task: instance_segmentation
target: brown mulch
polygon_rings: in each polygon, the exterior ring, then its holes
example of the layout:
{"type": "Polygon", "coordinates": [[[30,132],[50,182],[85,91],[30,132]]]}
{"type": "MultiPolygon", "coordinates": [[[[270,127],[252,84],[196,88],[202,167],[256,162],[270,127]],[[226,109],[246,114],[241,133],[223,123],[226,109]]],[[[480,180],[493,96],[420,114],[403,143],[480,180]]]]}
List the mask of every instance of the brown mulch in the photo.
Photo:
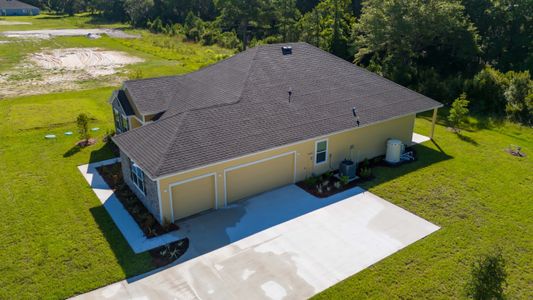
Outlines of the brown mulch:
{"type": "Polygon", "coordinates": [[[183,255],[187,250],[189,246],[189,240],[190,239],[186,238],[151,250],[150,249],[149,253],[152,257],[152,264],[156,267],[161,267],[167,265],[171,263],[183,255]],[[170,253],[174,252],[173,255],[170,253]]]}
{"type": "Polygon", "coordinates": [[[366,178],[359,178],[348,183],[349,184],[343,185],[341,184],[340,188],[337,188],[334,186],[335,182],[339,182],[340,180],[333,176],[328,179],[329,183],[327,186],[323,186],[321,194],[315,186],[310,186],[304,181],[297,182],[296,185],[304,190],[310,194],[318,198],[326,198],[336,194],[358,186],[359,185],[364,182],[374,179],[374,176],[366,178]],[[329,191],[327,190],[329,186],[329,191]]]}
{"type": "Polygon", "coordinates": [[[128,185],[124,182],[120,163],[113,164],[99,167],[97,169],[100,174],[113,191],[119,200],[130,214],[145,234],[148,239],[154,237],[180,229],[176,224],[172,223],[161,225],[131,190],[128,185]]]}
{"type": "Polygon", "coordinates": [[[96,144],[97,140],[93,138],[91,138],[87,140],[81,140],[76,143],[76,146],[83,147],[87,147],[96,144]]]}
{"type": "Polygon", "coordinates": [[[526,154],[520,150],[514,149],[506,149],[505,151],[510,154],[517,157],[526,157],[526,154]]]}

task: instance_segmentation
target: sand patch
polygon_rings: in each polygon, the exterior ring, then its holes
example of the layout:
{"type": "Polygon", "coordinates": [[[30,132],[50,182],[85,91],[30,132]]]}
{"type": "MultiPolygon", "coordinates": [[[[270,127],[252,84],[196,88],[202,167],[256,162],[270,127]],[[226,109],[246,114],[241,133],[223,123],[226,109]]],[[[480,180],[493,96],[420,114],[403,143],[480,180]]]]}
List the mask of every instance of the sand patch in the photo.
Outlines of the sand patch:
{"type": "Polygon", "coordinates": [[[0,26],[5,25],[3,26],[18,25],[30,25],[33,23],[29,22],[24,22],[14,21],[10,21],[0,20],[0,26]]]}
{"type": "Polygon", "coordinates": [[[33,54],[30,58],[35,64],[44,69],[51,70],[68,70],[72,71],[79,70],[83,70],[93,76],[110,75],[116,73],[116,69],[125,65],[138,63],[143,61],[142,59],[130,56],[126,53],[115,51],[107,51],[94,48],[70,48],[66,49],[59,49],[33,54]]]}
{"type": "Polygon", "coordinates": [[[0,44],[5,44],[10,43],[10,41],[6,41],[0,40],[0,44]]]}
{"type": "Polygon", "coordinates": [[[36,30],[14,31],[7,31],[0,33],[3,35],[8,37],[17,38],[26,38],[49,39],[54,37],[63,36],[79,36],[100,35],[105,34],[111,37],[118,38],[138,38],[141,36],[125,33],[124,31],[116,29],[96,29],[65,29],[43,30],[36,30]]]}
{"type": "Polygon", "coordinates": [[[0,98],[16,96],[57,92],[90,87],[116,85],[120,84],[124,79],[123,67],[130,64],[141,63],[143,59],[130,56],[126,53],[117,51],[109,51],[96,48],[69,48],[48,50],[30,55],[25,61],[6,72],[0,74],[0,98]]]}

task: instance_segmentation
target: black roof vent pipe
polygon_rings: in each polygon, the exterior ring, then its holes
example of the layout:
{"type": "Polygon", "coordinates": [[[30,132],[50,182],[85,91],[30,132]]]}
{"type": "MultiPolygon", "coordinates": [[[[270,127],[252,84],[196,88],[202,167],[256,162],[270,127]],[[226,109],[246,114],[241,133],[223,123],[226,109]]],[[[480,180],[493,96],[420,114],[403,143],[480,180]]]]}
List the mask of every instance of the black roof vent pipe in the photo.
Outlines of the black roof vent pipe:
{"type": "Polygon", "coordinates": [[[288,55],[292,54],[292,47],[290,46],[284,46],[281,48],[282,50],[283,55],[288,55]]]}

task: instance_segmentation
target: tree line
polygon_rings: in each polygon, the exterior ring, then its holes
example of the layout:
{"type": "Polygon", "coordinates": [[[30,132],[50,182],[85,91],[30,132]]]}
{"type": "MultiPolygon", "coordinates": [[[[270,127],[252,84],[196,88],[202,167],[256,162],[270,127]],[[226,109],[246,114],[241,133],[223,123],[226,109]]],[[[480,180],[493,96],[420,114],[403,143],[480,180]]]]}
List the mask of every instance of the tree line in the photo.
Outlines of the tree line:
{"type": "Polygon", "coordinates": [[[188,40],[242,50],[257,44],[305,41],[442,102],[449,103],[463,93],[468,97],[472,112],[509,117],[516,121],[531,125],[533,118],[533,84],[530,74],[533,70],[533,1],[529,0],[113,0],[32,0],[33,4],[56,12],[68,14],[90,11],[106,19],[131,23],[133,27],[147,28],[153,32],[174,35],[184,35],[188,40]]]}

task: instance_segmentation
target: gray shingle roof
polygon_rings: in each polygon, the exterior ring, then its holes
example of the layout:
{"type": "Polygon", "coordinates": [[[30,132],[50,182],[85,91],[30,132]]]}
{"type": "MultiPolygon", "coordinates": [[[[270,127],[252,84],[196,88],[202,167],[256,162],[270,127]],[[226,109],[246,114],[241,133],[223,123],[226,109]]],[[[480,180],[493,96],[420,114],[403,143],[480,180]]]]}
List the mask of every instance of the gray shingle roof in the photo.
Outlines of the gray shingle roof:
{"type": "Polygon", "coordinates": [[[37,7],[30,5],[26,3],[15,0],[9,0],[11,1],[5,0],[0,0],[0,9],[36,9],[37,7]]]}
{"type": "Polygon", "coordinates": [[[121,149],[153,178],[320,136],[355,127],[355,121],[350,108],[356,107],[362,126],[413,113],[429,110],[442,105],[435,101],[305,43],[292,43],[292,55],[282,55],[281,45],[266,45],[253,48],[221,62],[188,75],[127,82],[125,86],[139,111],[166,111],[158,121],[116,136],[114,140],[121,149]],[[289,104],[288,97],[289,89],[293,93],[289,104]]]}

